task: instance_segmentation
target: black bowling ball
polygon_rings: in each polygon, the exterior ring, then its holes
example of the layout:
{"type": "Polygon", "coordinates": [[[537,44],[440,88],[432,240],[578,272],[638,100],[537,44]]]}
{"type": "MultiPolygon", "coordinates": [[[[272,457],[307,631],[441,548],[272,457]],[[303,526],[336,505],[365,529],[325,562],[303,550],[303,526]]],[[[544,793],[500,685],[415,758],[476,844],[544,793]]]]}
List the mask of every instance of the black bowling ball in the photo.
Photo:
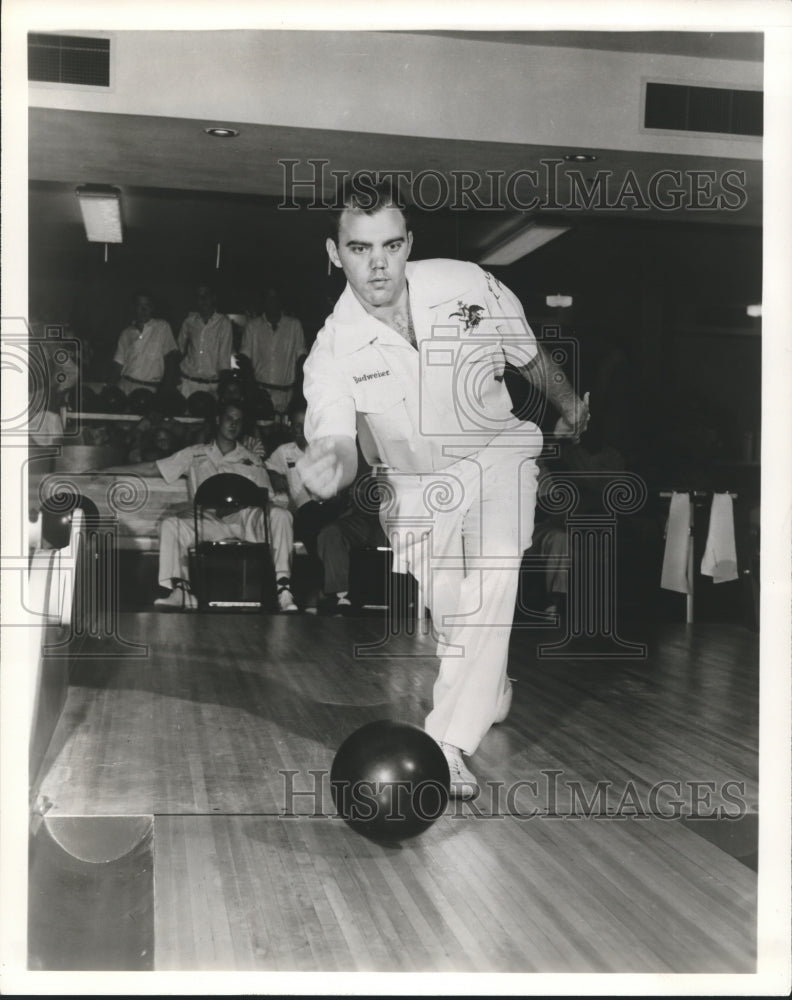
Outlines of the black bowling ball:
{"type": "Polygon", "coordinates": [[[449,768],[441,748],[426,732],[416,726],[389,720],[380,720],[363,726],[348,737],[337,751],[331,769],[331,790],[338,812],[355,831],[373,840],[392,842],[410,838],[426,830],[444,811],[448,802],[450,782],[449,768]]]}
{"type": "Polygon", "coordinates": [[[217,402],[215,398],[211,393],[204,391],[196,391],[187,399],[187,411],[190,416],[194,417],[198,417],[205,420],[214,418],[217,408],[217,402]]]}
{"type": "Polygon", "coordinates": [[[102,390],[99,396],[98,403],[100,408],[98,412],[113,414],[122,414],[127,412],[127,406],[128,402],[125,394],[118,386],[106,385],[102,390]]]}
{"type": "Polygon", "coordinates": [[[81,413],[86,413],[97,412],[98,408],[98,395],[89,385],[82,385],[78,396],[75,401],[76,406],[81,413]]]}
{"type": "Polygon", "coordinates": [[[255,393],[252,402],[252,410],[257,420],[273,420],[275,416],[274,408],[270,394],[264,387],[258,387],[255,393]]]}
{"type": "Polygon", "coordinates": [[[187,407],[187,399],[176,389],[162,389],[157,392],[153,405],[153,410],[167,417],[175,417],[185,415],[187,407]]]}
{"type": "Polygon", "coordinates": [[[140,387],[128,395],[128,409],[130,413],[146,416],[151,412],[155,399],[155,395],[151,390],[140,387]]]}

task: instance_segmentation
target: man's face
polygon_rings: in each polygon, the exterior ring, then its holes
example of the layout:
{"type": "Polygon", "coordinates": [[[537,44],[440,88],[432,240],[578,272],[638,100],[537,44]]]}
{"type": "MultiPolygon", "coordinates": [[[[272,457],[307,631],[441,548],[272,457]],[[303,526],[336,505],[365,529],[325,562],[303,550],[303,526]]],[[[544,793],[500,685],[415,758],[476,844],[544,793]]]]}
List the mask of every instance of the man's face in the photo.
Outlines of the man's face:
{"type": "Polygon", "coordinates": [[[211,289],[204,286],[198,286],[196,298],[199,312],[204,316],[213,314],[215,307],[215,296],[211,289]]]}
{"type": "Polygon", "coordinates": [[[161,430],[156,433],[155,440],[155,445],[158,450],[163,453],[168,453],[172,448],[172,442],[170,434],[166,430],[161,430]]]}
{"type": "Polygon", "coordinates": [[[412,244],[412,233],[407,231],[405,218],[399,208],[387,206],[370,215],[357,211],[344,210],[340,220],[338,245],[331,239],[327,239],[327,251],[334,264],[342,269],[356,297],[369,312],[395,305],[406,285],[405,268],[412,244]]]}
{"type": "Polygon", "coordinates": [[[243,428],[243,414],[241,409],[235,406],[227,406],[220,417],[218,428],[218,437],[221,437],[230,442],[234,442],[238,440],[243,428]]]}
{"type": "Polygon", "coordinates": [[[279,295],[277,291],[273,289],[266,289],[264,297],[264,310],[267,315],[278,314],[280,311],[281,307],[279,295]]]}
{"type": "Polygon", "coordinates": [[[138,296],[135,301],[135,315],[137,323],[142,326],[153,316],[153,309],[151,301],[148,296],[138,296]]]}

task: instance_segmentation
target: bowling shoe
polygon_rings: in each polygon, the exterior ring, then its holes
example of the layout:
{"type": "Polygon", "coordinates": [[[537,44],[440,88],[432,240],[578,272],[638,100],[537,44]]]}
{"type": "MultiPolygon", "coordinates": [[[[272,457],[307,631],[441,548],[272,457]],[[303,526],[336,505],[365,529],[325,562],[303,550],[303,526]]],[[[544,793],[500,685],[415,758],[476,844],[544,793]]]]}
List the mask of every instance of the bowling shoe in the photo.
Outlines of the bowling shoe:
{"type": "Polygon", "coordinates": [[[475,777],[466,766],[462,758],[461,750],[453,745],[439,741],[449,767],[450,775],[450,796],[463,800],[475,798],[479,794],[480,788],[475,777]]]}
{"type": "Polygon", "coordinates": [[[289,581],[283,578],[278,582],[278,589],[277,596],[279,608],[281,612],[292,613],[299,611],[291,593],[289,581]]]}
{"type": "Polygon", "coordinates": [[[175,587],[167,597],[156,599],[154,603],[156,607],[175,610],[193,610],[197,609],[197,599],[191,592],[181,587],[175,587]]]}

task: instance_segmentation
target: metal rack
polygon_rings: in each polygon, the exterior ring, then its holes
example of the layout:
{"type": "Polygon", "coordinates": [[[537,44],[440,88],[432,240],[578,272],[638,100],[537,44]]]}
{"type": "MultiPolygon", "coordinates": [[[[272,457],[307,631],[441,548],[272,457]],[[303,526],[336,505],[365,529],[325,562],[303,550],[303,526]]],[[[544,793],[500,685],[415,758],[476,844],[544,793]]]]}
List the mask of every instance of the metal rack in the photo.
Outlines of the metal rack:
{"type": "Polygon", "coordinates": [[[692,497],[691,508],[689,534],[687,554],[687,576],[689,583],[689,591],[686,595],[686,624],[693,624],[695,607],[693,582],[695,573],[694,556],[695,521],[696,500],[711,497],[716,493],[727,493],[733,500],[738,498],[739,494],[735,492],[723,490],[693,490],[683,491],[661,490],[659,494],[660,498],[669,499],[676,493],[685,493],[692,497]]]}

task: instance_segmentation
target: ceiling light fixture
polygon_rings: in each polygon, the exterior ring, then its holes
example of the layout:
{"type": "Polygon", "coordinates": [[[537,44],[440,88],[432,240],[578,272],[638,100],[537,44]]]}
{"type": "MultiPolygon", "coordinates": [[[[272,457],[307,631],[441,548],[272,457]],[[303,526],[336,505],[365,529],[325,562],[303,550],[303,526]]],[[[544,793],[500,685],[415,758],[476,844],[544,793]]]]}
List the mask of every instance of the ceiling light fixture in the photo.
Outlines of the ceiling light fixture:
{"type": "Polygon", "coordinates": [[[573,302],[573,297],[568,295],[555,294],[546,296],[546,306],[553,308],[567,308],[572,306],[573,302]]]}
{"type": "Polygon", "coordinates": [[[762,304],[751,304],[746,307],[746,312],[748,316],[754,318],[758,318],[762,316],[762,304]]]}
{"type": "Polygon", "coordinates": [[[583,153],[573,153],[569,154],[565,154],[563,158],[569,162],[595,162],[598,158],[596,155],[583,153]]]}
{"type": "Polygon", "coordinates": [[[478,263],[493,266],[511,264],[537,249],[546,243],[568,231],[570,227],[542,225],[531,222],[499,243],[485,251],[479,259],[478,263]]]}
{"type": "Polygon", "coordinates": [[[204,129],[205,134],[219,138],[229,138],[236,137],[240,134],[239,130],[228,127],[221,127],[210,127],[204,129]]]}
{"type": "Polygon", "coordinates": [[[92,242],[109,243],[123,243],[123,237],[120,200],[120,189],[110,186],[87,185],[76,188],[76,192],[88,241],[92,242]]]}

